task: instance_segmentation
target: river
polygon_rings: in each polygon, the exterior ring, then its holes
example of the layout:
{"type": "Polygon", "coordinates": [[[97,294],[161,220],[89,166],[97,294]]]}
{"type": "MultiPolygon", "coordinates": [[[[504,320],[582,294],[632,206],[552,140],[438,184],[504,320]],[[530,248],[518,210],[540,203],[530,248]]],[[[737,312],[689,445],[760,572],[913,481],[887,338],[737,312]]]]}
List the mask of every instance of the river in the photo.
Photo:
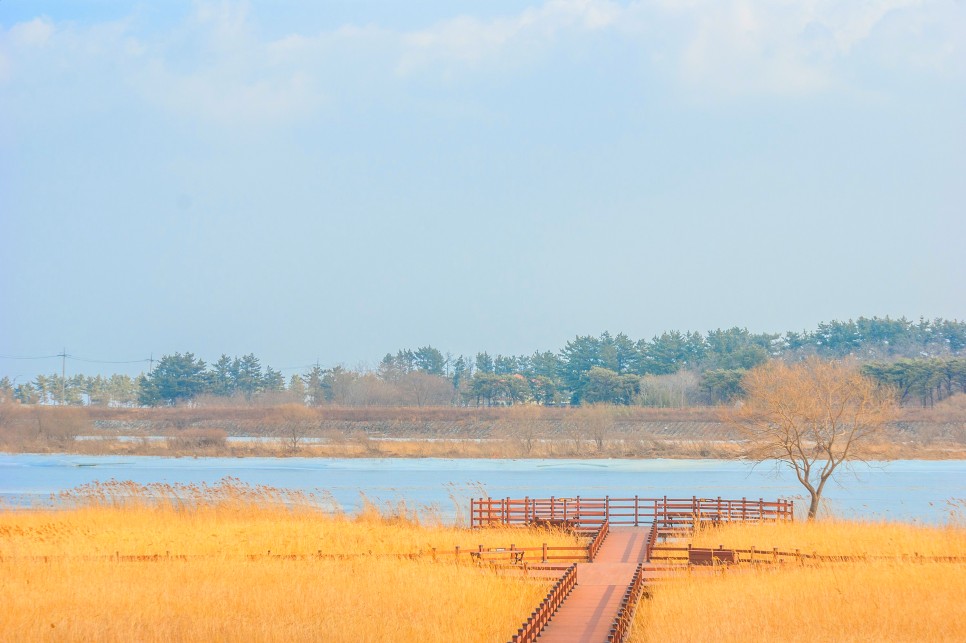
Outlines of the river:
{"type": "MultiPolygon", "coordinates": [[[[427,508],[449,521],[466,512],[469,498],[486,494],[493,497],[609,496],[737,498],[794,498],[799,509],[804,505],[803,490],[791,472],[767,463],[754,467],[751,463],[731,460],[628,460],[575,459],[529,460],[462,459],[217,458],[0,454],[0,501],[5,507],[47,505],[52,494],[94,481],[129,480],[139,483],[215,483],[228,475],[250,484],[329,493],[349,512],[359,509],[362,494],[379,505],[405,500],[409,507],[427,508]]],[[[852,472],[841,471],[827,487],[825,510],[839,517],[883,519],[944,524],[953,510],[960,522],[966,509],[966,462],[905,460],[857,465],[852,472]]]]}

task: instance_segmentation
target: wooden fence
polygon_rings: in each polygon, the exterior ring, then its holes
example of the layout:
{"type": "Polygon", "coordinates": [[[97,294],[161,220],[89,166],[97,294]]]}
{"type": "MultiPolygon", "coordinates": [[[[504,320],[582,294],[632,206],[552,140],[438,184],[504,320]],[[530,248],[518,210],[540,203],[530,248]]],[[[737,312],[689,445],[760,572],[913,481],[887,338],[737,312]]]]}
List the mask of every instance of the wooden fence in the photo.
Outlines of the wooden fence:
{"type": "Polygon", "coordinates": [[[576,584],[576,564],[570,566],[567,570],[554,585],[537,608],[518,630],[517,634],[512,637],[510,643],[529,643],[535,641],[543,628],[576,584]]]}
{"type": "Polygon", "coordinates": [[[622,643],[629,632],[637,605],[644,591],[644,571],[642,563],[637,568],[631,582],[622,598],[619,610],[607,638],[607,643],[622,643]]]}
{"type": "MultiPolygon", "coordinates": [[[[473,547],[455,546],[450,549],[431,548],[409,553],[324,553],[320,550],[315,553],[274,553],[270,550],[259,554],[245,554],[241,558],[248,561],[269,560],[288,560],[305,561],[371,559],[419,560],[426,558],[433,560],[455,560],[459,562],[468,559],[478,563],[515,564],[527,563],[545,564],[549,567],[575,562],[592,562],[608,533],[609,526],[606,522],[595,528],[581,528],[574,530],[590,539],[588,544],[572,546],[552,546],[545,543],[531,547],[519,547],[515,545],[486,547],[481,544],[473,547]]],[[[48,563],[68,560],[77,561],[153,562],[206,560],[214,556],[210,554],[181,554],[168,551],[163,554],[129,555],[118,552],[111,554],[80,556],[60,555],[16,556],[0,553],[0,563],[19,561],[41,562],[48,563]]]]}
{"type": "Polygon", "coordinates": [[[648,560],[661,560],[671,563],[692,564],[696,561],[706,564],[713,564],[721,562],[734,563],[778,563],[792,561],[802,563],[809,561],[820,562],[843,562],[885,560],[897,560],[923,562],[966,562],[966,556],[949,555],[943,556],[913,554],[879,555],[855,554],[820,554],[816,552],[789,551],[776,548],[759,548],[754,546],[745,549],[731,548],[720,545],[716,548],[698,548],[688,544],[684,546],[652,545],[648,550],[648,560]]]}
{"type": "Polygon", "coordinates": [[[741,499],[701,498],[694,496],[686,499],[633,497],[629,498],[585,498],[578,497],[522,498],[490,498],[470,499],[470,526],[547,524],[565,526],[578,525],[582,527],[598,526],[607,522],[611,526],[656,524],[662,530],[674,529],[691,530],[696,524],[741,521],[777,521],[794,520],[794,501],[781,499],[773,501],[741,499]]]}

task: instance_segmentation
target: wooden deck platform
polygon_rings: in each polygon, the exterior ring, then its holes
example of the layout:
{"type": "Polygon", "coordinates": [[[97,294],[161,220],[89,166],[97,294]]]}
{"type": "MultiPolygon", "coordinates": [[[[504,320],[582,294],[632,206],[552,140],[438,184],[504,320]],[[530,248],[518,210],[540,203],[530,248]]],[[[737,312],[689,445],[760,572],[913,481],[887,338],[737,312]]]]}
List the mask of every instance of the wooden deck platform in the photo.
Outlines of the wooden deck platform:
{"type": "Polygon", "coordinates": [[[539,641],[592,643],[605,641],[619,609],[621,600],[632,579],[638,565],[645,562],[646,546],[650,531],[646,528],[619,527],[611,528],[593,563],[581,563],[577,565],[577,585],[554,615],[539,636],[539,641]]]}

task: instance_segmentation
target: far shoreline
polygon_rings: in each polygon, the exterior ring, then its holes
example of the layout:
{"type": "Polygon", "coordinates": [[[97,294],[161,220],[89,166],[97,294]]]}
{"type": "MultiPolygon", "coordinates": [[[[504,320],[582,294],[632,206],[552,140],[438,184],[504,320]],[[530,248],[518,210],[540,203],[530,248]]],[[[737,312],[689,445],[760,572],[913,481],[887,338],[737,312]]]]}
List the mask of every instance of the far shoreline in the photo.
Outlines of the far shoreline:
{"type": "MultiPolygon", "coordinates": [[[[601,453],[593,450],[573,451],[572,445],[560,444],[550,452],[524,454],[512,453],[514,446],[496,440],[488,441],[450,439],[444,442],[417,439],[385,441],[371,440],[369,444],[307,444],[294,449],[282,442],[236,442],[224,445],[192,448],[170,443],[164,438],[147,441],[125,440],[98,437],[76,442],[73,446],[84,445],[84,448],[0,449],[0,455],[51,455],[108,457],[221,458],[246,459],[250,458],[307,459],[467,459],[519,461],[536,460],[683,460],[752,461],[740,454],[741,443],[708,441],[672,445],[660,444],[653,446],[645,453],[622,453],[619,446],[607,448],[601,453]]],[[[966,448],[952,446],[946,449],[939,446],[907,448],[902,445],[879,444],[871,446],[864,462],[919,461],[929,462],[966,460],[966,448]]]]}

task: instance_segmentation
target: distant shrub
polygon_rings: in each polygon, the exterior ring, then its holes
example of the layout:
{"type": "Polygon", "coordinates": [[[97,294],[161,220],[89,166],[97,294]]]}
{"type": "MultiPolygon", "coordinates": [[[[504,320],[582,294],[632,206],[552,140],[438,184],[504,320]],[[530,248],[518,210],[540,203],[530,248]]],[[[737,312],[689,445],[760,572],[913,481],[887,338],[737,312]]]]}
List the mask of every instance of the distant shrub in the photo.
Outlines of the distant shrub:
{"type": "Polygon", "coordinates": [[[224,430],[208,428],[190,428],[178,431],[176,435],[168,437],[167,441],[169,448],[177,450],[186,449],[202,449],[223,448],[227,446],[227,434],[224,430]]]}

